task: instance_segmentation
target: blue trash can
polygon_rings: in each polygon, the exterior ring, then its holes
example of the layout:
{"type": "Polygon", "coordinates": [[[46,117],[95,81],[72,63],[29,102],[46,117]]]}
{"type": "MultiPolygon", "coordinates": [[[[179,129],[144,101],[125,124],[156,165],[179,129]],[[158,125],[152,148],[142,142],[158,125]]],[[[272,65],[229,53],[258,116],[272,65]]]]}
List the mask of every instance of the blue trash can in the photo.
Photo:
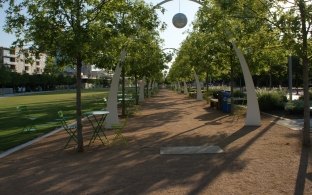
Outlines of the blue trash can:
{"type": "Polygon", "coordinates": [[[224,91],[222,94],[223,98],[222,105],[222,111],[225,113],[230,113],[231,111],[231,95],[229,91],[224,91]]]}

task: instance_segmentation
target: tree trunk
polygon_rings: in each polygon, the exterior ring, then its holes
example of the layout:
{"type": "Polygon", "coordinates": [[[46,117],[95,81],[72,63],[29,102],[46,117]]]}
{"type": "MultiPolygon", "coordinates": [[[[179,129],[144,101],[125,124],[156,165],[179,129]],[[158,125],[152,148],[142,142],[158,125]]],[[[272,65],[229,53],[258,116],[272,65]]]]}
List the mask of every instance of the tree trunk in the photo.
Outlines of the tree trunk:
{"type": "Polygon", "coordinates": [[[81,111],[81,74],[82,64],[82,60],[80,55],[78,55],[76,59],[76,65],[77,69],[76,78],[77,76],[76,85],[76,114],[77,132],[77,137],[78,143],[77,148],[77,152],[82,152],[84,151],[83,144],[82,128],[81,111]]]}
{"type": "Polygon", "coordinates": [[[126,116],[126,112],[125,97],[125,67],[123,63],[122,65],[122,74],[121,72],[122,76],[122,116],[126,116]]]}
{"type": "Polygon", "coordinates": [[[206,75],[206,93],[208,93],[209,85],[208,87],[209,74],[207,70],[206,75]]]}
{"type": "Polygon", "coordinates": [[[304,117],[303,138],[303,143],[302,141],[303,146],[310,146],[310,111],[309,90],[309,67],[307,51],[308,50],[307,39],[307,35],[308,33],[306,27],[306,19],[307,21],[306,14],[306,6],[304,0],[300,0],[298,5],[299,7],[301,18],[301,24],[302,44],[302,51],[303,71],[303,75],[304,95],[304,117]]]}
{"type": "MultiPolygon", "coordinates": [[[[234,104],[233,96],[234,88],[234,79],[233,81],[234,77],[233,79],[234,74],[233,65],[234,61],[233,56],[235,54],[231,55],[230,60],[230,78],[231,76],[230,81],[230,89],[231,97],[230,102],[231,110],[230,108],[232,115],[234,112],[234,108],[233,110],[234,104]]],[[[232,50],[232,47],[231,48],[232,50]]]]}
{"type": "Polygon", "coordinates": [[[139,103],[138,88],[138,78],[136,77],[138,77],[136,73],[135,75],[135,95],[136,105],[140,104],[139,103]]]}
{"type": "Polygon", "coordinates": [[[146,89],[148,99],[149,97],[149,79],[146,79],[147,83],[146,81],[146,85],[147,91],[146,89]]]}

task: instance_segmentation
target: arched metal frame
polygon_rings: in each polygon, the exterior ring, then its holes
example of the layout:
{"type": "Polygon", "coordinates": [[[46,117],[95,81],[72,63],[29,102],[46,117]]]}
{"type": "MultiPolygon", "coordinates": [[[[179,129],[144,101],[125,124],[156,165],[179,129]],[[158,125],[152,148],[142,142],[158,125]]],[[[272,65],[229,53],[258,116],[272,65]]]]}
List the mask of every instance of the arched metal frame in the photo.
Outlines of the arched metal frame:
{"type": "MultiPolygon", "coordinates": [[[[171,1],[174,1],[172,0],[165,0],[161,2],[154,6],[154,8],[161,5],[171,1]]],[[[188,0],[194,2],[203,6],[204,4],[201,2],[197,0],[188,0]]]]}
{"type": "MultiPolygon", "coordinates": [[[[247,94],[247,111],[246,115],[245,124],[247,126],[260,126],[261,122],[260,111],[258,102],[254,85],[251,74],[244,56],[242,52],[241,52],[239,48],[237,48],[236,43],[232,40],[231,43],[236,54],[240,62],[241,67],[243,72],[246,88],[247,94]]],[[[165,0],[152,7],[155,9],[159,8],[161,5],[174,0],[165,0]]],[[[201,2],[197,0],[188,0],[194,2],[202,6],[204,6],[205,5],[201,2]]]]}

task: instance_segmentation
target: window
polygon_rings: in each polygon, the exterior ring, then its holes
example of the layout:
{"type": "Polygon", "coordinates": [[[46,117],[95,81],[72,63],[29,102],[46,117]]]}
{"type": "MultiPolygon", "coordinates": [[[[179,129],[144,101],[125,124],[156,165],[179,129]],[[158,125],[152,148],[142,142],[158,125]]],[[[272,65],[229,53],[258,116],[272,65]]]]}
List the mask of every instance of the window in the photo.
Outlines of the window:
{"type": "Polygon", "coordinates": [[[25,66],[25,71],[28,71],[29,69],[29,67],[27,66],[25,66]]]}
{"type": "Polygon", "coordinates": [[[15,62],[15,58],[10,58],[10,62],[15,62]]]}
{"type": "Polygon", "coordinates": [[[15,55],[15,49],[11,49],[10,52],[11,55],[15,55]]]}
{"type": "Polygon", "coordinates": [[[25,52],[24,55],[27,59],[29,57],[29,53],[27,52],[25,52]]]}
{"type": "Polygon", "coordinates": [[[40,64],[40,62],[38,61],[36,61],[36,65],[39,66],[40,64]]]}
{"type": "Polygon", "coordinates": [[[39,73],[40,73],[40,68],[36,68],[36,72],[39,73]]]}
{"type": "Polygon", "coordinates": [[[10,70],[15,70],[15,65],[10,65],[10,70]]]}

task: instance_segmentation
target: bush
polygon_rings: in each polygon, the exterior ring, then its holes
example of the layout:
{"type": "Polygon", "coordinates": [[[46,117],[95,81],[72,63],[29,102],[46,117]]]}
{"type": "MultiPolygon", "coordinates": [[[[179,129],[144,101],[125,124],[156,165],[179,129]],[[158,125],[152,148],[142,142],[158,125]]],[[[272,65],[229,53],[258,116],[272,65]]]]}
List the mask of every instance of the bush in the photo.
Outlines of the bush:
{"type": "Polygon", "coordinates": [[[246,94],[243,92],[239,90],[235,90],[234,92],[233,90],[233,97],[238,97],[242,98],[246,97],[246,94]]]}
{"type": "Polygon", "coordinates": [[[209,88],[206,92],[205,90],[204,96],[205,98],[213,96],[213,94],[218,90],[212,89],[209,88]]]}
{"type": "Polygon", "coordinates": [[[208,100],[208,99],[212,98],[210,97],[214,95],[213,94],[217,91],[213,89],[208,89],[208,90],[204,92],[203,97],[204,95],[204,99],[208,100]]]}
{"type": "Polygon", "coordinates": [[[287,102],[285,105],[285,111],[291,114],[302,114],[304,109],[304,101],[302,100],[294,100],[290,102],[287,102]]]}
{"type": "MultiPolygon", "coordinates": [[[[303,114],[304,110],[304,100],[300,100],[300,99],[298,100],[294,100],[290,102],[287,102],[285,105],[285,111],[290,114],[303,114]]],[[[312,102],[310,102],[310,107],[312,106],[312,102]]]]}
{"type": "Polygon", "coordinates": [[[260,91],[262,92],[258,92],[258,97],[259,107],[261,111],[279,110],[283,110],[284,108],[284,106],[287,101],[287,97],[280,91],[260,91]]]}

